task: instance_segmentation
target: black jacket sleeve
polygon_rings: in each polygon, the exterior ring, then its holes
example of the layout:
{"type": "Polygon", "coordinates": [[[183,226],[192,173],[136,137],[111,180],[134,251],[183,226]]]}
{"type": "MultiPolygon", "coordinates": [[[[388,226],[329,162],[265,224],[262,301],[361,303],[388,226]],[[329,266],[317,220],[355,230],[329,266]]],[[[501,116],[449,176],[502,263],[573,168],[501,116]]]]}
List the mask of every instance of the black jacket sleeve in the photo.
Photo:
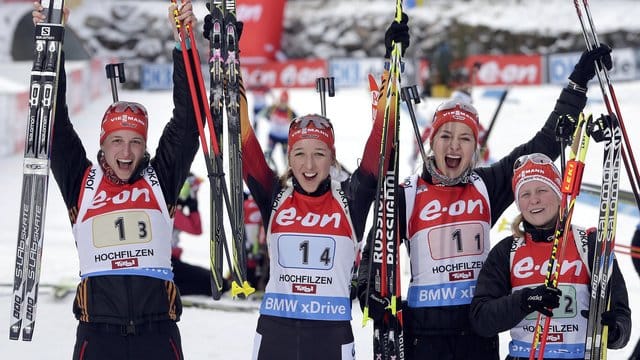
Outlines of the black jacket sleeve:
{"type": "Polygon", "coordinates": [[[497,162],[488,167],[482,167],[475,170],[485,182],[488,191],[491,208],[491,221],[494,225],[503,212],[515,200],[511,187],[511,182],[513,174],[513,165],[516,159],[523,155],[537,152],[545,154],[555,160],[560,154],[560,144],[556,141],[555,132],[556,123],[559,116],[565,114],[572,115],[576,120],[586,104],[586,95],[571,89],[564,88],[560,95],[553,110],[541,130],[536,133],[534,137],[527,142],[518,146],[507,155],[497,162]]]}
{"type": "Polygon", "coordinates": [[[155,156],[151,160],[151,164],[157,173],[160,184],[167,204],[175,204],[179,192],[188,174],[199,145],[198,127],[195,118],[195,113],[187,83],[186,73],[181,51],[174,49],[173,54],[174,69],[173,74],[173,99],[174,107],[172,117],[165,127],[159,141],[155,156]]]}
{"type": "MultiPolygon", "coordinates": [[[[610,308],[616,313],[617,332],[613,331],[609,328],[608,343],[607,347],[611,349],[622,349],[629,341],[631,333],[631,312],[629,305],[628,294],[625,281],[619,267],[616,259],[614,259],[612,272],[609,280],[610,302],[610,308]]],[[[589,232],[588,252],[590,261],[589,266],[591,267],[593,263],[592,259],[595,257],[596,231],[589,232]]]]}
{"type": "Polygon", "coordinates": [[[375,195],[377,182],[374,176],[365,174],[358,168],[350,177],[341,184],[342,188],[346,195],[349,203],[349,207],[352,221],[358,240],[362,240],[369,211],[375,195]]]}
{"type": "Polygon", "coordinates": [[[68,110],[66,103],[66,75],[64,63],[64,53],[63,51],[60,67],[53,128],[50,162],[52,173],[58,185],[67,208],[69,209],[76,208],[84,174],[91,163],[87,158],[85,149],[70,120],[68,110]]]}
{"type": "Polygon", "coordinates": [[[474,296],[470,309],[470,321],[473,328],[479,335],[489,337],[510,329],[516,325],[528,314],[520,308],[521,300],[521,291],[511,292],[512,287],[510,281],[510,249],[514,238],[510,235],[492,248],[479,274],[474,296]]]}

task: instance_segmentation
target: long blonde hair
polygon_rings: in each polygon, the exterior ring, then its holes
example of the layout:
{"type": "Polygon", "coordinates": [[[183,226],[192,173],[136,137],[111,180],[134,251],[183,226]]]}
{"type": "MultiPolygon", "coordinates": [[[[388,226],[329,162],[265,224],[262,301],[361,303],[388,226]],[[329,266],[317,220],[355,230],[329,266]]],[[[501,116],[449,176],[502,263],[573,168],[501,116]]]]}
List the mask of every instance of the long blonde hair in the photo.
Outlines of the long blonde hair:
{"type": "Polygon", "coordinates": [[[519,213],[513,221],[511,225],[511,229],[514,237],[521,238],[523,237],[525,233],[523,224],[524,220],[523,214],[519,213]]]}

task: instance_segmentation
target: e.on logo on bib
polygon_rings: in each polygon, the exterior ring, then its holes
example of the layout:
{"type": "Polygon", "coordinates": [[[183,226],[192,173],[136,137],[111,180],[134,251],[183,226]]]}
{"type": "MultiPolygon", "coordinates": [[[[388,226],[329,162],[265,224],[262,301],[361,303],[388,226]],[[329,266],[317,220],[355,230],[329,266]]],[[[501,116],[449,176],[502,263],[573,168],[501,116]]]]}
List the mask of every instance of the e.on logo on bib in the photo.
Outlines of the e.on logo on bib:
{"type": "Polygon", "coordinates": [[[138,188],[138,187],[123,189],[114,193],[104,189],[99,189],[94,197],[92,202],[88,207],[84,220],[88,219],[94,216],[124,209],[150,209],[160,211],[158,203],[151,189],[147,187],[138,188]]]}
{"type": "MultiPolygon", "coordinates": [[[[521,259],[514,264],[512,272],[513,276],[518,279],[526,279],[533,276],[546,277],[549,260],[545,260],[541,264],[536,264],[533,257],[529,256],[521,259]]],[[[583,273],[583,262],[579,259],[571,261],[565,259],[561,265],[559,274],[560,276],[568,274],[577,278],[583,273]]]]}
{"type": "Polygon", "coordinates": [[[291,208],[283,209],[278,212],[275,219],[275,223],[279,225],[288,227],[293,226],[297,227],[298,226],[305,228],[326,228],[326,227],[335,229],[339,228],[342,222],[342,214],[339,212],[335,212],[331,214],[318,214],[311,212],[307,212],[299,215],[295,207],[289,207],[291,208]]]}

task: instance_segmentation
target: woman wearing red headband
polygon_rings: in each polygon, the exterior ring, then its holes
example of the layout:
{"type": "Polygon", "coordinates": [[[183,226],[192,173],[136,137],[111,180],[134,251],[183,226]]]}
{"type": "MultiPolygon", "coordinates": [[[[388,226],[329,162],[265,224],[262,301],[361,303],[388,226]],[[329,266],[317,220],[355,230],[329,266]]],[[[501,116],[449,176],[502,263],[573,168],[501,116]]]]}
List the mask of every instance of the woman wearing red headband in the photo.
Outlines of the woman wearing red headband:
{"type": "MultiPolygon", "coordinates": [[[[556,139],[556,124],[561,115],[577,120],[586,103],[586,84],[595,74],[594,60],[602,61],[607,67],[611,66],[610,48],[604,45],[591,51],[584,52],[569,78],[569,85],[562,90],[554,108],[543,127],[532,138],[489,167],[476,167],[479,155],[479,129],[478,112],[471,104],[455,99],[445,102],[439,106],[434,116],[430,138],[430,153],[420,173],[409,177],[401,186],[398,198],[400,235],[408,249],[412,271],[404,310],[405,352],[407,359],[477,359],[498,360],[498,336],[488,338],[480,336],[471,326],[469,319],[469,309],[479,272],[490,250],[489,230],[514,199],[510,186],[513,175],[512,165],[520,155],[538,152],[544,153],[552,158],[558,157],[562,149],[556,139]]],[[[359,296],[362,303],[366,301],[366,282],[371,281],[368,266],[368,252],[365,248],[359,274],[359,296]]],[[[370,315],[381,317],[386,305],[379,302],[379,294],[372,292],[368,301],[370,315]]],[[[568,124],[570,133],[575,126],[574,121],[568,124]]]]}
{"type": "Polygon", "coordinates": [[[330,176],[331,167],[337,164],[333,125],[326,117],[312,114],[300,117],[291,122],[288,132],[288,169],[282,179],[268,166],[249,122],[245,103],[242,120],[243,172],[245,181],[260,210],[264,224],[268,249],[270,274],[261,306],[254,345],[254,359],[353,359],[355,355],[354,339],[351,327],[351,304],[350,291],[356,252],[363,234],[366,220],[375,192],[380,144],[382,135],[382,120],[375,121],[358,169],[346,180],[340,183],[330,176]]]}
{"type": "MultiPolygon", "coordinates": [[[[198,147],[198,133],[181,54],[174,49],[173,117],[165,128],[154,157],[147,152],[147,131],[149,118],[145,107],[135,102],[121,101],[110,105],[102,118],[97,162],[90,160],[78,135],[71,124],[66,103],[66,77],[63,60],[61,67],[51,154],[51,168],[68,209],[78,252],[81,278],[72,310],[79,321],[73,359],[183,359],[180,335],[176,322],[180,319],[182,307],[178,291],[174,283],[171,262],[171,232],[178,193],[187,176],[198,147]]],[[[185,24],[196,24],[189,1],[178,9],[178,19],[185,24]]],[[[33,16],[34,22],[43,21],[42,6],[35,2],[33,16]]],[[[176,31],[172,5],[169,9],[169,20],[176,31]]]]}
{"type": "MultiPolygon", "coordinates": [[[[551,317],[550,327],[555,337],[561,340],[547,341],[543,359],[584,359],[587,319],[584,315],[588,313],[590,297],[590,273],[593,260],[596,235],[595,228],[583,229],[572,226],[560,250],[563,254],[557,287],[547,287],[544,283],[556,225],[558,220],[561,198],[561,176],[550,158],[542,154],[523,155],[515,162],[512,188],[520,214],[512,225],[513,234],[499,242],[490,252],[479,275],[474,297],[471,306],[471,322],[477,332],[483,336],[492,337],[503,331],[510,330],[511,336],[508,359],[528,359],[538,312],[551,317]]],[[[631,331],[631,321],[626,284],[615,259],[610,280],[611,298],[611,308],[602,314],[602,323],[608,326],[608,348],[620,349],[628,343],[631,331]]]]}

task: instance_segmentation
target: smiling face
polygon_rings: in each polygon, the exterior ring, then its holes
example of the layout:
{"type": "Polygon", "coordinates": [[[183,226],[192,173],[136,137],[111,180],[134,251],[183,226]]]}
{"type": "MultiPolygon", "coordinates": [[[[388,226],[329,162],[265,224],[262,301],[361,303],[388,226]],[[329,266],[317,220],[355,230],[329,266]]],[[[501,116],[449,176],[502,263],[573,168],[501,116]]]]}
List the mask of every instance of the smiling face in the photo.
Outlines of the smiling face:
{"type": "Polygon", "coordinates": [[[315,139],[304,139],[295,142],[288,154],[289,164],[293,175],[301,186],[306,192],[311,193],[317,190],[321,182],[325,180],[329,175],[331,166],[334,162],[334,156],[333,152],[325,142],[315,139]]]}
{"type": "Polygon", "coordinates": [[[470,127],[460,122],[448,122],[439,127],[431,142],[431,146],[435,159],[436,166],[440,173],[450,178],[455,178],[464,174],[472,165],[474,154],[476,150],[476,142],[474,133],[470,127]]]}
{"type": "Polygon", "coordinates": [[[541,228],[550,228],[554,226],[559,212],[560,200],[558,196],[549,185],[541,181],[533,180],[525,183],[520,187],[516,201],[524,219],[533,226],[541,228]]]}
{"type": "Polygon", "coordinates": [[[146,148],[146,143],[143,137],[137,132],[129,130],[118,130],[108,134],[101,145],[101,149],[104,153],[105,159],[107,163],[114,171],[117,177],[122,180],[128,180],[143,159],[146,148]]]}

